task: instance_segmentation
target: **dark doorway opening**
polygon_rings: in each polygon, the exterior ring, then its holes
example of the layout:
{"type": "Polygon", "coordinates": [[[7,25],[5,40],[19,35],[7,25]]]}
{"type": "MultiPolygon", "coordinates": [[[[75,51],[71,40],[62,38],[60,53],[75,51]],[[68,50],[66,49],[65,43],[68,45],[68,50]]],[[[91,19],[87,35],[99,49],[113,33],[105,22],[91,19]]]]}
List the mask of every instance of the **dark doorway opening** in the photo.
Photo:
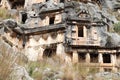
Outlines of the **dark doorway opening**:
{"type": "Polygon", "coordinates": [[[22,15],[22,23],[24,24],[27,19],[27,13],[21,13],[22,15]]]}
{"type": "Polygon", "coordinates": [[[111,63],[111,61],[110,54],[103,54],[103,62],[106,63],[111,63]]]}
{"type": "Polygon", "coordinates": [[[86,53],[79,53],[78,56],[79,62],[82,62],[80,63],[85,62],[86,57],[86,53]]]}
{"type": "Polygon", "coordinates": [[[66,54],[68,55],[66,56],[69,56],[72,60],[73,54],[72,52],[71,52],[66,54]]]}
{"type": "Polygon", "coordinates": [[[84,32],[83,34],[84,30],[83,32],[83,27],[79,27],[81,28],[78,28],[78,37],[84,37],[84,32]]]}
{"type": "Polygon", "coordinates": [[[98,63],[98,54],[96,53],[90,53],[90,62],[93,63],[98,63]]]}
{"type": "Polygon", "coordinates": [[[46,51],[43,52],[43,57],[45,58],[49,58],[55,55],[55,51],[57,50],[48,48],[44,50],[46,51]]]}
{"type": "Polygon", "coordinates": [[[49,22],[49,24],[54,24],[55,18],[56,17],[50,17],[49,22]]]}
{"type": "Polygon", "coordinates": [[[110,68],[104,68],[104,72],[111,72],[113,70],[110,68]]]}
{"type": "Polygon", "coordinates": [[[48,1],[50,0],[46,0],[46,2],[48,1]]]}
{"type": "Polygon", "coordinates": [[[120,58],[120,53],[118,53],[116,54],[117,58],[120,58]]]}
{"type": "Polygon", "coordinates": [[[64,3],[64,0],[60,0],[60,3],[64,3]]]}
{"type": "Polygon", "coordinates": [[[26,0],[14,0],[16,1],[12,0],[9,0],[10,4],[11,2],[11,7],[12,9],[16,9],[19,8],[24,7],[25,1],[26,0]]]}

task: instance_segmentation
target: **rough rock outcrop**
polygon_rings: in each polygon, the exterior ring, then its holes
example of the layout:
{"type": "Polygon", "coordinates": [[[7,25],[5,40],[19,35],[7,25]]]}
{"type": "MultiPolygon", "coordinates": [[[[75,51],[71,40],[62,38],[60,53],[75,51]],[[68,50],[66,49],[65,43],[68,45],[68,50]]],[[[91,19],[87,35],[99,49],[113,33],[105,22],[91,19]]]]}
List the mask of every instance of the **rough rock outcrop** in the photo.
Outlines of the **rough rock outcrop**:
{"type": "Polygon", "coordinates": [[[117,73],[104,72],[100,72],[102,73],[97,73],[93,75],[88,76],[86,79],[87,80],[97,80],[95,79],[100,80],[119,80],[120,78],[120,73],[119,72],[117,73]]]}
{"type": "Polygon", "coordinates": [[[35,80],[33,79],[29,76],[29,74],[24,67],[16,65],[14,65],[13,69],[10,76],[10,80],[35,80]]]}

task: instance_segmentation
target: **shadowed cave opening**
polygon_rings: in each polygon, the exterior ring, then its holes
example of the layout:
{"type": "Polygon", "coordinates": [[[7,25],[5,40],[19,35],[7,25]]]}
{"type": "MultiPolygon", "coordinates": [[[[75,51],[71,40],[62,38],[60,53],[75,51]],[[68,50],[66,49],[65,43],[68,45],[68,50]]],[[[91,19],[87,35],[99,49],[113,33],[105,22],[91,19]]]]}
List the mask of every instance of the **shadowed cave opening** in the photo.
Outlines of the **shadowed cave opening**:
{"type": "Polygon", "coordinates": [[[27,13],[21,13],[21,17],[23,17],[21,19],[23,20],[21,20],[23,24],[24,24],[27,19],[27,13]]]}
{"type": "Polygon", "coordinates": [[[93,63],[98,63],[98,54],[96,53],[90,53],[90,62],[93,63]]]}
{"type": "Polygon", "coordinates": [[[110,54],[103,54],[103,62],[106,63],[111,63],[111,61],[110,54]]]}
{"type": "Polygon", "coordinates": [[[44,50],[43,55],[44,58],[49,58],[55,56],[56,52],[56,49],[54,49],[48,48],[44,50]]]}
{"type": "Polygon", "coordinates": [[[60,3],[64,3],[64,0],[60,0],[60,3]]]}
{"type": "Polygon", "coordinates": [[[78,55],[79,59],[79,62],[82,62],[80,63],[85,62],[86,54],[87,53],[79,53],[78,55]]]}
{"type": "Polygon", "coordinates": [[[26,0],[9,0],[10,4],[11,4],[11,8],[14,9],[15,9],[19,8],[24,7],[25,1],[26,0]]]}
{"type": "Polygon", "coordinates": [[[50,0],[46,0],[46,2],[48,1],[50,0]]]}
{"type": "Polygon", "coordinates": [[[84,37],[84,32],[83,27],[78,27],[78,37],[84,37]]]}
{"type": "Polygon", "coordinates": [[[107,72],[111,72],[113,70],[110,68],[104,68],[104,71],[107,72]]]}
{"type": "Polygon", "coordinates": [[[54,24],[55,18],[55,16],[51,17],[50,16],[49,22],[50,26],[52,24],[54,24]]]}
{"type": "Polygon", "coordinates": [[[118,53],[117,52],[116,57],[120,59],[120,53],[118,53]]]}

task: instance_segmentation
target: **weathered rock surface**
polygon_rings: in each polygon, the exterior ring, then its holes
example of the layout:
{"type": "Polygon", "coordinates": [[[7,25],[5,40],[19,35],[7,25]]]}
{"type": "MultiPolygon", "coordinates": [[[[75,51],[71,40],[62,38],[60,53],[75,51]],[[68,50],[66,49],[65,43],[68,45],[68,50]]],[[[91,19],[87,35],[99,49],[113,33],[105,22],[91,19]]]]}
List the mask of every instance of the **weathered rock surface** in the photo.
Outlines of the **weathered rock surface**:
{"type": "MultiPolygon", "coordinates": [[[[114,26],[112,25],[117,22],[119,22],[118,21],[115,16],[110,13],[110,11],[118,10],[120,6],[120,0],[98,0],[97,2],[101,3],[99,5],[95,3],[90,0],[86,3],[73,1],[64,3],[57,3],[53,1],[55,0],[50,0],[46,2],[43,3],[42,4],[43,0],[25,0],[25,3],[24,8],[26,9],[21,16],[24,19],[22,20],[24,24],[20,24],[16,22],[17,21],[11,19],[3,20],[0,24],[0,34],[3,38],[4,35],[4,41],[0,43],[1,47],[3,42],[6,49],[12,53],[16,48],[20,49],[20,50],[24,48],[24,53],[30,61],[37,61],[39,56],[39,58],[43,58],[44,49],[48,50],[48,52],[53,52],[48,48],[51,46],[50,44],[58,43],[57,44],[56,52],[54,52],[63,57],[67,56],[63,54],[66,52],[65,51],[64,42],[66,36],[61,32],[56,33],[58,34],[52,33],[56,35],[54,35],[46,33],[45,35],[41,34],[39,36],[35,36],[35,33],[38,34],[39,30],[44,30],[51,29],[51,26],[49,26],[49,21],[50,21],[47,13],[51,13],[55,11],[61,11],[62,18],[62,22],[58,21],[58,22],[63,23],[67,26],[67,20],[73,20],[75,19],[79,21],[80,18],[83,21],[85,18],[88,22],[87,29],[89,29],[89,25],[99,25],[99,27],[94,27],[97,32],[98,33],[94,32],[100,36],[100,46],[105,47],[119,47],[120,45],[120,37],[119,35],[115,33],[111,33],[107,31],[107,30],[109,26],[111,30],[114,26]],[[42,27],[40,26],[44,27],[38,29],[38,27],[42,27]],[[81,16],[80,13],[84,13],[81,16]],[[22,47],[18,47],[21,46],[22,44],[22,47]],[[33,4],[36,3],[38,4],[33,4]]],[[[24,80],[22,79],[29,80],[33,80],[29,75],[25,68],[21,66],[15,65],[14,67],[13,65],[13,70],[10,76],[12,80],[24,80]]],[[[109,80],[114,79],[119,80],[120,78],[120,73],[114,73],[104,72],[102,73],[96,73],[95,75],[91,75],[87,77],[87,80],[99,79],[102,80],[107,79],[109,80]]],[[[63,72],[58,71],[54,71],[49,68],[45,69],[42,75],[43,76],[43,80],[48,80],[46,79],[53,80],[61,80],[64,74],[63,72]]],[[[14,8],[16,8],[16,5],[13,6],[11,2],[10,4],[7,0],[2,0],[2,7],[4,7],[9,9],[14,8]],[[8,6],[6,7],[5,2],[8,6]]],[[[18,12],[15,10],[11,10],[11,15],[12,13],[16,14],[18,12]]],[[[89,33],[90,37],[90,41],[91,40],[95,39],[90,35],[89,33]]],[[[56,17],[61,19],[61,15],[56,15],[58,16],[56,17]]],[[[69,59],[70,62],[72,60],[70,59],[66,57],[66,60],[69,59]]],[[[14,55],[16,59],[16,52],[14,55]]],[[[2,54],[0,54],[0,57],[2,57],[2,54]]],[[[57,27],[60,28],[59,24],[57,27]]],[[[1,52],[3,50],[1,49],[0,49],[1,52]]],[[[54,15],[56,14],[52,14],[52,16],[54,15]]],[[[88,31],[91,33],[90,30],[88,31]]],[[[55,46],[55,45],[51,45],[53,46],[55,46]]],[[[68,43],[70,42],[69,40],[68,43]]],[[[27,63],[27,58],[26,61],[27,63]]]]}
{"type": "Polygon", "coordinates": [[[120,73],[119,72],[117,73],[105,72],[100,72],[102,73],[97,73],[93,75],[87,76],[86,80],[119,80],[120,78],[120,73]]]}
{"type": "MultiPolygon", "coordinates": [[[[91,2],[85,3],[72,1],[64,3],[57,3],[57,4],[52,0],[46,2],[40,3],[43,0],[30,1],[32,0],[26,0],[25,2],[26,8],[28,4],[31,8],[27,8],[27,11],[23,11],[24,15],[24,17],[22,14],[23,20],[25,17],[24,23],[26,24],[20,24],[15,21],[11,19],[8,19],[1,22],[0,27],[0,34],[2,34],[3,35],[6,30],[7,29],[11,33],[7,35],[9,35],[13,32],[16,37],[14,42],[14,40],[9,40],[15,44],[15,46],[21,46],[25,47],[25,53],[29,59],[35,61],[37,60],[37,56],[41,53],[42,54],[44,54],[40,52],[43,51],[41,45],[48,45],[48,46],[53,43],[56,43],[63,42],[65,37],[62,36],[65,34],[58,34],[54,39],[52,35],[48,35],[45,40],[44,37],[44,35],[40,35],[37,41],[34,37],[34,34],[37,32],[41,32],[38,30],[48,30],[50,27],[51,30],[51,26],[49,26],[49,19],[48,15],[46,18],[45,14],[50,12],[48,11],[65,10],[61,13],[62,17],[62,22],[60,23],[65,23],[66,25],[66,20],[69,19],[78,19],[78,20],[83,18],[90,19],[88,24],[91,25],[95,23],[100,25],[99,27],[95,27],[95,29],[100,38],[100,46],[107,47],[112,46],[110,47],[115,47],[120,45],[120,39],[119,35],[113,33],[109,33],[107,30],[107,29],[109,26],[111,30],[113,27],[113,23],[114,23],[118,22],[114,15],[110,14],[108,11],[110,8],[111,10],[113,9],[113,5],[116,4],[116,0],[110,1],[110,0],[101,2],[102,10],[98,4],[91,2]],[[80,13],[84,13],[84,15],[80,15],[80,13]],[[30,36],[30,31],[31,33],[33,36],[30,36]],[[24,46],[28,43],[27,47],[24,46]],[[44,28],[38,28],[42,26],[44,28]],[[45,28],[45,27],[49,27],[49,28],[45,28]],[[35,3],[36,1],[36,5],[35,3]],[[102,3],[104,2],[104,4],[102,3]],[[107,5],[107,9],[106,7],[107,5]],[[26,14],[26,18],[25,16],[26,14]],[[37,50],[36,48],[37,46],[37,50]],[[111,4],[108,4],[109,3],[111,4]],[[30,38],[31,37],[33,38],[30,38]],[[34,44],[31,44],[32,43],[34,44]]],[[[62,51],[63,50],[62,48],[60,53],[60,49],[56,48],[58,54],[61,53],[66,53],[62,51]]],[[[92,33],[89,29],[90,36],[89,40],[94,40],[93,36],[90,35],[92,33]]],[[[57,14],[58,18],[60,18],[59,14],[58,16],[57,14]]],[[[17,12],[13,10],[13,12],[14,12],[16,13],[17,12]]],[[[73,42],[69,40],[68,42],[73,42]]],[[[58,26],[58,28],[62,25],[58,26]]],[[[117,2],[118,4],[120,3],[118,2],[117,2]]],[[[69,30],[68,32],[70,32],[69,30]]]]}
{"type": "Polygon", "coordinates": [[[25,68],[16,64],[17,65],[14,65],[13,69],[10,76],[10,80],[35,80],[31,78],[25,68]]]}
{"type": "Polygon", "coordinates": [[[42,80],[62,80],[62,79],[64,75],[64,73],[60,71],[54,71],[49,68],[46,68],[43,72],[43,76],[42,80]]]}

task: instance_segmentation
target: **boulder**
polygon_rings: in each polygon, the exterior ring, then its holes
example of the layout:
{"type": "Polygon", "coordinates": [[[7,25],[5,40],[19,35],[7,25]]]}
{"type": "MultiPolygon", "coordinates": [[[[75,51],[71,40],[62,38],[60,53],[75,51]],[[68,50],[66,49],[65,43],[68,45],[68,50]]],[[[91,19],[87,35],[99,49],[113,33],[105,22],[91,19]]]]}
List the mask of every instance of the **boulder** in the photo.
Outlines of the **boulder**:
{"type": "Polygon", "coordinates": [[[12,72],[10,76],[10,80],[35,80],[29,76],[29,74],[24,67],[20,66],[16,64],[15,64],[13,68],[12,72]]]}

